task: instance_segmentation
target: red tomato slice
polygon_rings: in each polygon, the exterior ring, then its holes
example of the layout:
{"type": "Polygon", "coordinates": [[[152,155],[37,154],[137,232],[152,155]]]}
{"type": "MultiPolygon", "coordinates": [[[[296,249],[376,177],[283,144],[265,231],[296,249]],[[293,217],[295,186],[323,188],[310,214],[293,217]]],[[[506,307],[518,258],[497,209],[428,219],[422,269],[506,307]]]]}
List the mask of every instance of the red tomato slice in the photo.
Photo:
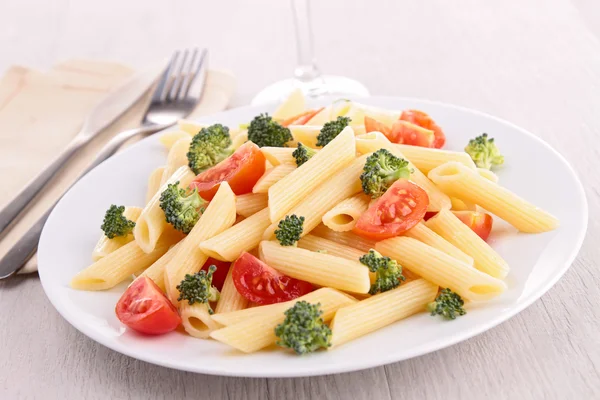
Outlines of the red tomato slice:
{"type": "Polygon", "coordinates": [[[427,193],[421,188],[415,184],[405,179],[399,179],[373,204],[369,208],[359,219],[352,232],[369,239],[382,240],[397,236],[410,229],[423,219],[429,204],[429,199],[427,193]]]}
{"type": "Polygon", "coordinates": [[[304,112],[287,119],[281,122],[282,126],[286,127],[290,125],[304,125],[317,114],[325,108],[323,107],[316,109],[308,110],[304,112]]]}
{"type": "Polygon", "coordinates": [[[174,330],[181,323],[181,319],[175,307],[155,283],[148,277],[143,276],[138,278],[128,287],[119,300],[116,306],[115,311],[119,320],[128,327],[138,332],[153,335],[163,334],[174,330]]]}
{"type": "Polygon", "coordinates": [[[258,146],[249,141],[240,147],[229,157],[213,167],[199,174],[190,184],[191,189],[197,188],[201,197],[210,201],[216,193],[222,181],[227,181],[236,195],[250,193],[255,184],[265,171],[265,158],[258,146]]]}
{"type": "Polygon", "coordinates": [[[245,252],[233,263],[233,267],[232,275],[235,286],[238,292],[249,301],[264,305],[288,301],[304,295],[312,291],[313,288],[311,283],[289,277],[280,273],[249,253],[245,252]]]}
{"type": "Polygon", "coordinates": [[[490,234],[493,224],[493,219],[491,215],[483,212],[469,211],[452,211],[455,216],[456,216],[480,237],[484,240],[487,240],[490,234]]]}
{"type": "Polygon", "coordinates": [[[212,285],[216,287],[220,291],[221,291],[229,270],[231,264],[230,262],[222,261],[209,257],[201,269],[207,271],[208,273],[208,269],[211,265],[215,265],[217,268],[213,274],[212,281],[212,285]]]}
{"type": "Polygon", "coordinates": [[[366,133],[377,131],[383,133],[389,140],[389,136],[391,132],[391,131],[390,127],[381,122],[376,120],[373,118],[366,116],[364,117],[364,121],[365,129],[366,133]]]}
{"type": "Polygon", "coordinates": [[[442,148],[444,145],[446,140],[445,135],[442,130],[440,126],[436,124],[434,120],[426,113],[418,110],[407,110],[402,112],[400,119],[401,120],[407,121],[434,132],[435,139],[432,147],[438,148],[442,148]]]}
{"type": "Polygon", "coordinates": [[[400,138],[400,142],[409,145],[424,147],[434,147],[435,138],[434,131],[423,128],[413,123],[401,120],[397,120],[392,126],[391,137],[400,138]]]}

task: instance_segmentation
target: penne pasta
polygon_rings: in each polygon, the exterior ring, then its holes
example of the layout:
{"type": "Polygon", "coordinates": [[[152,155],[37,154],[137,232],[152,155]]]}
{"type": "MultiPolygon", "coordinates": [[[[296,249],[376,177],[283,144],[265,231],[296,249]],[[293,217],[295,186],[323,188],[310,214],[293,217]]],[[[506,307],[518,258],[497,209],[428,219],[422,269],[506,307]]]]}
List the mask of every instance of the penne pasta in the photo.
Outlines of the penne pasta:
{"type": "Polygon", "coordinates": [[[267,207],[213,237],[200,243],[199,247],[202,252],[207,255],[214,258],[225,261],[234,261],[244,252],[256,247],[260,242],[265,229],[270,225],[269,212],[267,207]]]}
{"type": "MultiPolygon", "coordinates": [[[[473,265],[474,261],[472,257],[468,255],[450,242],[446,240],[444,236],[442,236],[431,229],[424,223],[421,222],[404,233],[404,236],[410,237],[437,249],[442,251],[458,260],[470,265],[473,265]]],[[[464,226],[470,230],[466,225],[464,226]]]]}
{"type": "Polygon", "coordinates": [[[181,130],[171,131],[161,134],[159,138],[159,142],[169,151],[178,140],[183,138],[188,139],[186,138],[191,138],[192,135],[188,132],[181,130]]]}
{"type": "Polygon", "coordinates": [[[261,258],[268,264],[283,274],[318,285],[356,293],[368,293],[370,286],[369,270],[357,260],[353,261],[323,253],[319,253],[295,247],[284,247],[275,242],[263,241],[259,247],[261,258]]]}
{"type": "Polygon", "coordinates": [[[450,197],[451,203],[451,209],[455,211],[475,211],[478,209],[477,208],[476,204],[466,201],[461,200],[455,197],[450,197]]]}
{"type": "Polygon", "coordinates": [[[313,157],[300,167],[269,188],[268,192],[270,216],[271,222],[275,222],[285,216],[289,210],[299,203],[318,186],[349,164],[355,158],[355,142],[352,128],[347,127],[333,140],[313,157]]]}
{"type": "Polygon", "coordinates": [[[371,249],[374,249],[376,242],[373,240],[366,239],[351,232],[337,232],[330,229],[323,225],[318,225],[315,229],[311,231],[311,234],[340,244],[360,250],[366,253],[371,249]]]}
{"type": "Polygon", "coordinates": [[[140,276],[145,276],[153,280],[156,285],[163,291],[166,291],[164,280],[164,271],[166,266],[172,259],[176,253],[181,242],[171,246],[167,252],[151,265],[140,274],[140,276]]]}
{"type": "MultiPolygon", "coordinates": [[[[358,158],[351,162],[348,166],[325,182],[310,193],[296,206],[289,210],[288,215],[294,214],[305,217],[303,228],[303,235],[307,234],[320,224],[325,213],[341,201],[355,194],[361,190],[361,186],[359,177],[363,169],[366,155],[358,158]]],[[[263,239],[268,240],[272,238],[279,222],[270,225],[263,236],[263,239]]]]}
{"type": "Polygon", "coordinates": [[[147,253],[140,248],[136,241],[130,242],[102,258],[77,274],[70,282],[71,287],[78,290],[103,290],[111,288],[131,277],[131,275],[145,269],[159,259],[162,255],[166,253],[170,246],[180,240],[181,234],[175,231],[170,231],[161,236],[151,252],[147,253]]]}
{"type": "Polygon", "coordinates": [[[376,250],[382,254],[396,260],[404,267],[433,283],[444,288],[449,288],[464,298],[473,301],[487,300],[500,294],[505,291],[506,285],[502,280],[492,277],[478,270],[473,267],[454,258],[441,251],[412,238],[406,237],[397,237],[382,241],[376,244],[376,250]]]}
{"type": "Polygon", "coordinates": [[[332,336],[331,341],[332,347],[338,346],[415,314],[426,310],[426,304],[435,300],[438,290],[438,286],[424,279],[417,279],[392,290],[375,295],[351,305],[338,309],[331,323],[332,336]]]}
{"type": "Polygon", "coordinates": [[[233,225],[236,219],[235,202],[235,196],[227,182],[222,182],[216,194],[194,227],[185,238],[182,242],[171,261],[166,265],[164,278],[167,295],[174,304],[178,304],[179,292],[176,287],[184,278],[186,274],[193,274],[199,271],[208,258],[198,247],[199,243],[212,237],[222,232],[233,225]]]}
{"type": "Polygon", "coordinates": [[[146,196],[146,204],[150,202],[150,201],[160,188],[163,174],[167,166],[163,166],[155,169],[150,175],[148,179],[148,184],[146,196]]]}
{"type": "Polygon", "coordinates": [[[497,175],[495,173],[488,169],[482,168],[477,168],[477,171],[481,177],[485,178],[492,182],[497,183],[498,183],[499,179],[497,175]]]}
{"type": "Polygon", "coordinates": [[[558,228],[559,220],[547,212],[523,199],[509,190],[483,177],[476,172],[456,163],[447,163],[430,171],[429,176],[435,184],[448,194],[457,197],[462,200],[471,202],[480,206],[508,222],[520,231],[530,233],[537,233],[549,231],[558,228]]]}
{"type": "MultiPolygon", "coordinates": [[[[275,329],[285,318],[284,311],[290,308],[298,301],[308,301],[312,304],[319,304],[323,312],[322,317],[324,321],[329,321],[338,309],[356,303],[351,297],[329,288],[323,288],[289,302],[253,308],[237,312],[242,313],[247,311],[254,315],[250,318],[245,318],[238,322],[212,332],[209,336],[218,341],[229,345],[245,353],[255,352],[276,342],[275,329]],[[310,296],[310,301],[304,298],[310,296]]],[[[216,320],[224,315],[214,314],[212,318],[216,320]]]]}
{"type": "Polygon", "coordinates": [[[188,166],[183,166],[178,169],[159,189],[152,198],[146,205],[142,211],[137,221],[133,232],[135,240],[143,251],[148,253],[152,252],[159,238],[168,225],[163,211],[160,207],[160,194],[166,189],[169,184],[179,182],[179,187],[186,188],[195,176],[188,166]]]}
{"type": "MultiPolygon", "coordinates": [[[[449,209],[451,206],[450,198],[444,193],[416,167],[408,159],[409,163],[409,167],[413,170],[411,174],[410,180],[427,192],[429,199],[428,211],[435,212],[444,209],[449,209]]],[[[357,151],[362,154],[374,152],[382,148],[386,149],[397,157],[406,158],[401,151],[381,134],[370,133],[356,139],[356,145],[357,151]]]]}
{"type": "Polygon", "coordinates": [[[509,271],[509,266],[498,253],[466,225],[462,222],[450,211],[446,210],[442,210],[437,214],[425,223],[426,226],[451,243],[474,260],[474,267],[483,272],[497,278],[504,279],[509,271]]]}
{"type": "Polygon", "coordinates": [[[282,164],[269,169],[268,169],[258,181],[257,181],[252,190],[253,193],[268,193],[269,188],[282,179],[288,175],[297,168],[295,164],[282,164]]]}
{"type": "Polygon", "coordinates": [[[211,318],[208,309],[207,304],[203,303],[195,303],[191,305],[186,302],[182,302],[179,307],[179,310],[183,326],[186,332],[191,336],[198,338],[204,339],[208,338],[211,332],[221,327],[211,318]]]}
{"type": "MultiPolygon", "coordinates": [[[[134,240],[133,233],[125,236],[120,236],[109,239],[106,235],[102,234],[92,252],[92,260],[97,261],[107,255],[128,243],[134,240]]],[[[138,207],[131,207],[127,206],[122,214],[131,221],[135,222],[141,213],[142,208],[138,207]]]]}
{"type": "Polygon", "coordinates": [[[450,161],[458,162],[469,168],[474,169],[476,168],[475,164],[471,158],[467,153],[452,151],[410,145],[396,144],[391,145],[396,148],[417,168],[426,175],[431,170],[438,166],[450,161]]]}
{"type": "Polygon", "coordinates": [[[309,234],[300,239],[297,244],[297,247],[315,252],[323,252],[330,255],[347,259],[350,260],[357,261],[368,251],[362,251],[358,249],[316,236],[309,234]]]}
{"type": "Polygon", "coordinates": [[[256,194],[252,193],[236,196],[236,213],[244,217],[248,217],[259,211],[264,209],[268,207],[268,198],[267,194],[259,193],[256,194]]]}
{"type": "Polygon", "coordinates": [[[271,165],[276,166],[283,164],[291,164],[296,165],[296,161],[292,154],[296,148],[288,147],[265,147],[267,146],[261,148],[261,152],[262,152],[266,159],[271,165]]]}
{"type": "Polygon", "coordinates": [[[322,221],[324,225],[333,230],[339,232],[350,231],[355,226],[357,221],[363,213],[365,213],[369,206],[371,198],[363,193],[359,193],[342,201],[326,213],[323,216],[322,221]]]}
{"type": "Polygon", "coordinates": [[[222,289],[220,295],[215,311],[216,314],[223,313],[230,313],[236,311],[245,309],[248,305],[249,301],[238,292],[234,284],[232,274],[234,268],[230,267],[222,289]]]}
{"type": "Polygon", "coordinates": [[[172,174],[180,168],[188,165],[188,161],[187,154],[188,153],[191,141],[191,137],[187,136],[189,137],[180,139],[174,143],[169,152],[167,159],[167,163],[163,171],[163,174],[161,180],[161,185],[165,183],[171,176],[172,174]]]}

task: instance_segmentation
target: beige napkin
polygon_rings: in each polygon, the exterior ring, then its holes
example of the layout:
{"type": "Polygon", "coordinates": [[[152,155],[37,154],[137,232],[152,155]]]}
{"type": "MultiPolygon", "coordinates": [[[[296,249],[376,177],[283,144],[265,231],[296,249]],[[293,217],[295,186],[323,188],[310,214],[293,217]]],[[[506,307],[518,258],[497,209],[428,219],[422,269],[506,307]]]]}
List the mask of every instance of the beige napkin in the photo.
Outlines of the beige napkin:
{"type": "MultiPolygon", "coordinates": [[[[0,189],[0,207],[4,206],[28,182],[56,156],[78,132],[84,118],[107,93],[130,78],[134,71],[128,67],[115,63],[85,60],[70,60],[56,65],[49,71],[45,73],[18,66],[9,69],[0,82],[0,189]]],[[[4,256],[11,247],[64,191],[85,168],[108,140],[122,130],[138,126],[145,110],[147,99],[144,99],[82,149],[36,198],[23,215],[0,239],[0,257],[4,256]]],[[[229,72],[210,70],[207,76],[203,99],[190,118],[217,112],[226,108],[234,92],[235,79],[229,72]]],[[[21,273],[37,271],[37,261],[33,256],[21,273]]]]}

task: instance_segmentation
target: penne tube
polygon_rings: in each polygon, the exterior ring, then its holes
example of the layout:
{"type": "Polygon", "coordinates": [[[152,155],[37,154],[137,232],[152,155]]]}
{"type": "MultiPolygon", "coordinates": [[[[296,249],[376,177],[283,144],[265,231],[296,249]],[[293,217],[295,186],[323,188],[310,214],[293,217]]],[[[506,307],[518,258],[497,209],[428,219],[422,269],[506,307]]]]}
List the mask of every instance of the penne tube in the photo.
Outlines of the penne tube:
{"type": "Polygon", "coordinates": [[[376,242],[373,240],[367,239],[350,232],[337,232],[330,229],[323,225],[319,225],[311,231],[311,234],[337,243],[366,252],[373,248],[374,250],[376,242]]]}
{"type": "Polygon", "coordinates": [[[230,313],[236,311],[245,309],[248,305],[249,301],[238,292],[234,284],[232,274],[234,268],[230,267],[222,289],[220,295],[215,311],[216,314],[221,313],[230,313]]]}
{"type": "Polygon", "coordinates": [[[169,152],[167,159],[167,163],[163,172],[161,180],[161,185],[165,183],[171,176],[172,174],[180,168],[188,165],[188,160],[187,156],[192,138],[188,134],[188,137],[179,139],[178,141],[174,143],[169,152]]]}
{"type": "Polygon", "coordinates": [[[473,267],[454,258],[441,251],[412,238],[406,237],[397,237],[382,241],[376,244],[376,250],[382,254],[396,260],[404,267],[433,283],[444,288],[449,288],[467,300],[476,301],[487,300],[500,294],[506,290],[506,284],[501,280],[490,276],[478,270],[473,267]]]}
{"type": "MultiPolygon", "coordinates": [[[[216,340],[229,345],[245,353],[255,352],[276,342],[275,329],[285,318],[284,311],[292,307],[295,303],[312,294],[310,304],[319,304],[323,312],[322,317],[324,321],[329,321],[338,309],[353,304],[355,300],[344,294],[329,288],[323,288],[289,302],[247,309],[239,312],[258,310],[251,318],[246,318],[239,322],[211,332],[210,337],[216,340]]],[[[212,319],[217,319],[220,314],[214,314],[212,319]]]]}
{"type": "Polygon", "coordinates": [[[137,221],[133,232],[135,240],[143,251],[148,253],[152,252],[159,238],[163,232],[169,225],[166,221],[164,213],[160,206],[160,194],[167,188],[168,184],[179,182],[179,187],[183,188],[187,188],[190,182],[194,179],[195,176],[188,166],[183,166],[176,171],[160,188],[146,205],[142,211],[137,221]]]}
{"type": "Polygon", "coordinates": [[[236,219],[235,202],[235,196],[227,182],[222,182],[216,194],[194,227],[185,238],[182,242],[171,261],[166,266],[164,275],[166,291],[169,298],[174,304],[178,304],[179,292],[176,287],[184,278],[186,274],[193,274],[199,271],[209,257],[197,247],[200,243],[222,232],[233,225],[236,219]]]}
{"type": "Polygon", "coordinates": [[[330,255],[347,259],[350,260],[357,261],[367,252],[354,248],[310,234],[300,239],[297,244],[297,247],[315,252],[323,252],[330,255]]]}
{"type": "Polygon", "coordinates": [[[173,131],[166,132],[160,135],[159,141],[166,149],[170,150],[176,142],[180,139],[184,138],[186,139],[191,137],[192,135],[188,132],[181,130],[173,131]]]}
{"type": "Polygon", "coordinates": [[[348,126],[332,141],[308,161],[268,189],[270,217],[271,222],[277,222],[321,184],[346,167],[355,158],[355,143],[353,129],[348,126]]]}
{"type": "Polygon", "coordinates": [[[294,278],[304,280],[320,286],[333,288],[346,291],[360,293],[368,293],[370,286],[369,270],[357,260],[353,261],[323,253],[319,253],[295,247],[284,247],[275,242],[263,241],[258,248],[262,258],[266,263],[284,274],[294,278]]]}
{"type": "MultiPolygon", "coordinates": [[[[125,236],[120,236],[109,239],[106,235],[102,234],[97,243],[92,253],[92,260],[97,261],[107,255],[128,243],[134,240],[133,233],[125,236]]],[[[129,220],[135,222],[141,213],[142,209],[143,208],[127,206],[122,214],[129,220]]]]}
{"type": "Polygon", "coordinates": [[[181,242],[180,242],[170,247],[168,251],[155,262],[142,272],[139,276],[145,276],[153,280],[156,285],[164,292],[166,290],[164,280],[164,271],[166,266],[172,259],[176,253],[181,242]]]}
{"type": "Polygon", "coordinates": [[[370,198],[363,193],[359,193],[342,201],[326,213],[323,216],[322,220],[323,224],[334,231],[342,232],[352,230],[360,216],[366,212],[370,203],[370,198]]]}
{"type": "Polygon", "coordinates": [[[261,193],[253,194],[255,193],[250,193],[242,195],[236,196],[236,210],[237,214],[244,217],[248,217],[259,211],[264,209],[268,207],[268,198],[267,194],[261,193]]]}
{"type": "Polygon", "coordinates": [[[295,164],[282,164],[269,169],[265,172],[261,178],[257,181],[252,190],[253,193],[268,193],[269,188],[282,179],[288,175],[297,168],[295,164]]]}
{"type": "MultiPolygon", "coordinates": [[[[325,213],[344,199],[349,197],[357,193],[361,190],[361,184],[359,178],[364,166],[367,155],[357,158],[342,170],[311,192],[296,206],[289,210],[288,215],[296,214],[295,215],[305,217],[302,236],[307,234],[320,224],[325,213]]],[[[279,221],[270,225],[263,236],[263,239],[268,240],[272,238],[279,222],[279,221]]]]}
{"type": "Polygon", "coordinates": [[[482,168],[477,168],[477,171],[480,176],[492,182],[497,183],[498,183],[499,179],[497,175],[495,173],[488,169],[482,168]]]}
{"type": "Polygon", "coordinates": [[[462,200],[474,203],[508,222],[520,231],[530,233],[539,233],[556,229],[559,225],[558,219],[547,212],[523,199],[509,190],[483,177],[476,172],[457,163],[447,163],[430,171],[429,176],[443,191],[462,200]]]}
{"type": "Polygon", "coordinates": [[[351,305],[339,309],[336,313],[331,324],[332,335],[331,342],[332,347],[338,346],[415,314],[426,310],[427,303],[434,301],[438,292],[438,286],[424,279],[417,279],[392,290],[375,295],[351,305]]]}
{"type": "Polygon", "coordinates": [[[478,209],[477,208],[476,204],[466,201],[461,200],[455,197],[450,197],[451,203],[451,209],[455,211],[475,211],[478,209]]]}
{"type": "Polygon", "coordinates": [[[396,144],[391,145],[397,149],[417,168],[426,175],[431,170],[444,163],[454,161],[462,164],[471,169],[476,169],[475,163],[467,153],[452,151],[410,145],[396,144]]]}
{"type": "Polygon", "coordinates": [[[296,148],[288,147],[268,147],[266,146],[261,148],[261,150],[266,159],[271,165],[276,166],[284,164],[291,164],[296,165],[296,161],[292,154],[296,148]]]}
{"type": "Polygon", "coordinates": [[[462,251],[472,257],[474,261],[474,267],[483,272],[497,278],[504,279],[509,271],[509,267],[505,260],[490,246],[466,225],[462,222],[449,210],[442,210],[437,214],[426,222],[425,225],[432,230],[462,251]]]}
{"type": "Polygon", "coordinates": [[[150,202],[150,201],[158,191],[161,185],[162,177],[165,170],[167,166],[163,166],[155,169],[150,175],[148,179],[148,183],[146,197],[146,204],[150,202]]]}
{"type": "Polygon", "coordinates": [[[222,261],[234,261],[245,251],[250,250],[258,245],[262,239],[262,236],[266,228],[270,225],[269,212],[268,207],[249,217],[207,240],[200,243],[199,247],[204,254],[222,261]]]}
{"type": "Polygon", "coordinates": [[[470,265],[473,265],[474,261],[473,258],[448,241],[442,236],[431,229],[424,223],[421,222],[403,234],[405,236],[410,237],[437,249],[442,251],[458,260],[470,265]]]}
{"type": "Polygon", "coordinates": [[[109,289],[126,280],[136,273],[147,268],[167,252],[170,246],[180,240],[182,235],[178,232],[174,231],[170,231],[161,236],[151,252],[147,253],[143,251],[135,241],[130,242],[102,258],[77,274],[71,281],[70,286],[75,289],[80,290],[102,290],[109,289]]]}
{"type": "Polygon", "coordinates": [[[182,324],[186,332],[193,337],[205,339],[209,337],[210,333],[217,329],[221,328],[211,317],[208,310],[207,304],[203,303],[195,303],[191,305],[186,302],[182,302],[179,307],[179,312],[182,320],[182,324]]]}
{"type": "MultiPolygon", "coordinates": [[[[409,179],[427,192],[429,199],[428,211],[433,212],[443,209],[449,209],[451,206],[450,198],[443,192],[417,168],[407,159],[409,166],[413,170],[409,179]]],[[[385,148],[397,157],[406,159],[401,151],[381,134],[374,133],[373,132],[356,139],[356,145],[357,151],[362,154],[374,152],[382,148],[385,148]]]]}

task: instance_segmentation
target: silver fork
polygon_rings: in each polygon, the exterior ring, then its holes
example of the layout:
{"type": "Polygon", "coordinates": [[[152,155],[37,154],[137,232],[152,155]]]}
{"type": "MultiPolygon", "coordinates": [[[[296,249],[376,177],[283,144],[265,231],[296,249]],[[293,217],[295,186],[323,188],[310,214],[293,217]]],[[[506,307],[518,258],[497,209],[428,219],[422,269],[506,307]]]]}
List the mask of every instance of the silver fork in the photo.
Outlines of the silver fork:
{"type": "MultiPolygon", "coordinates": [[[[108,142],[85,171],[76,181],[115,153],[123,143],[135,137],[146,136],[153,134],[175,124],[179,119],[187,117],[193,110],[200,100],[203,91],[206,72],[207,56],[207,49],[195,49],[191,51],[175,52],[160,79],[154,91],[140,127],[121,132],[108,142]]],[[[18,271],[36,251],[42,229],[56,203],[54,203],[11,249],[6,254],[0,261],[0,280],[9,277],[18,271]]]]}

